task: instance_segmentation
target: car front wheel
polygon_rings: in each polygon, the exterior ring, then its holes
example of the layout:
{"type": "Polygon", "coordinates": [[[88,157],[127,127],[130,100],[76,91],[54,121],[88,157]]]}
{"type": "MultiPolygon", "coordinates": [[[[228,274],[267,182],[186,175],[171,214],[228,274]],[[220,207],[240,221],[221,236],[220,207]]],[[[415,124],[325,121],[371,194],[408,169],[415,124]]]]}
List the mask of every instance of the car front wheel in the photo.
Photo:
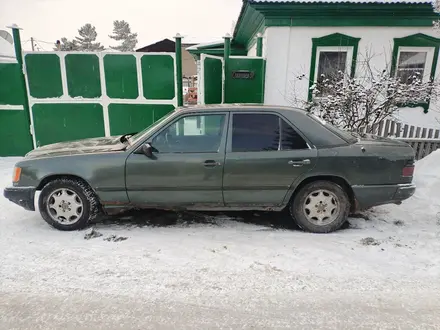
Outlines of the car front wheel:
{"type": "Polygon", "coordinates": [[[295,196],[290,206],[290,212],[299,227],[304,230],[315,233],[327,233],[339,230],[347,220],[350,208],[350,201],[344,189],[335,183],[328,181],[317,181],[304,185],[295,196]]]}
{"type": "Polygon", "coordinates": [[[87,224],[97,216],[99,212],[99,202],[97,197],[93,190],[86,184],[80,180],[68,178],[62,178],[49,182],[42,190],[39,199],[39,211],[44,220],[50,225],[59,230],[68,231],[81,229],[87,226],[87,224]]]}

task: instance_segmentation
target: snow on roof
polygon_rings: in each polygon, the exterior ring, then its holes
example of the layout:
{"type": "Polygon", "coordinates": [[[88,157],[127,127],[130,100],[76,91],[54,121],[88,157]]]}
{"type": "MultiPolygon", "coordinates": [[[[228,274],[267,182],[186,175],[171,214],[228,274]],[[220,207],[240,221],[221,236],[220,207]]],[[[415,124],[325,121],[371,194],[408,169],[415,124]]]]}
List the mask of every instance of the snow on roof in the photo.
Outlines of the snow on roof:
{"type": "Polygon", "coordinates": [[[15,52],[14,47],[12,44],[2,37],[0,37],[0,62],[16,62],[15,52]]]}
{"type": "Polygon", "coordinates": [[[223,44],[224,42],[223,40],[219,40],[219,41],[210,42],[206,43],[202,43],[191,46],[185,49],[188,50],[196,50],[201,47],[214,46],[216,46],[220,44],[223,44]]]}
{"type": "Polygon", "coordinates": [[[393,4],[403,3],[404,4],[431,4],[433,0],[248,0],[249,3],[357,3],[361,4],[370,3],[393,4]]]}

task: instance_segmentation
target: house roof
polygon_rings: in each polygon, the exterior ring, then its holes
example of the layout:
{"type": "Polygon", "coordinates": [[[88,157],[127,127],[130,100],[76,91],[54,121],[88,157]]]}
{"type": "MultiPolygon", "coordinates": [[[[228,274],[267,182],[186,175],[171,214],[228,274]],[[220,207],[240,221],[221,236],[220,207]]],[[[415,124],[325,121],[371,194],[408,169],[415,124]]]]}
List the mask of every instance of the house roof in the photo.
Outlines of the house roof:
{"type": "Polygon", "coordinates": [[[364,4],[368,3],[387,4],[396,4],[400,3],[407,4],[429,4],[433,3],[433,0],[248,0],[249,3],[351,3],[364,4]]]}
{"type": "Polygon", "coordinates": [[[434,11],[434,0],[243,0],[243,4],[234,30],[232,42],[241,45],[247,49],[255,43],[257,33],[263,33],[266,27],[277,26],[292,27],[297,26],[320,27],[333,26],[361,26],[368,27],[372,26],[393,27],[425,27],[432,26],[433,20],[439,19],[440,15],[434,11]]]}
{"type": "MultiPolygon", "coordinates": [[[[175,50],[175,41],[174,41],[167,38],[164,39],[149,45],[140,48],[135,51],[137,52],[174,52],[175,50]]],[[[182,43],[182,47],[185,48],[194,45],[193,43],[182,43]]]]}

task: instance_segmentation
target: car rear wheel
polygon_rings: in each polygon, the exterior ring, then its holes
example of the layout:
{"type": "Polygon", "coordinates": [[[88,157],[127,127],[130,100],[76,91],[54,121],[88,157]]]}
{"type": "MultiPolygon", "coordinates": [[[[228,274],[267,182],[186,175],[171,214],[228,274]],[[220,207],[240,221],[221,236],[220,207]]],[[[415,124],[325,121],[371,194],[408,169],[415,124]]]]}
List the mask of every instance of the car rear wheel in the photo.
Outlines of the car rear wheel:
{"type": "Polygon", "coordinates": [[[99,214],[99,202],[97,197],[93,190],[86,184],[79,179],[62,178],[49,182],[42,190],[39,199],[39,206],[40,214],[47,223],[53,227],[60,230],[67,231],[82,229],[99,214]]]}
{"type": "Polygon", "coordinates": [[[315,233],[328,233],[340,229],[347,220],[350,208],[350,202],[347,194],[341,186],[329,181],[315,181],[302,187],[295,196],[290,206],[290,213],[299,227],[304,230],[315,233]]]}

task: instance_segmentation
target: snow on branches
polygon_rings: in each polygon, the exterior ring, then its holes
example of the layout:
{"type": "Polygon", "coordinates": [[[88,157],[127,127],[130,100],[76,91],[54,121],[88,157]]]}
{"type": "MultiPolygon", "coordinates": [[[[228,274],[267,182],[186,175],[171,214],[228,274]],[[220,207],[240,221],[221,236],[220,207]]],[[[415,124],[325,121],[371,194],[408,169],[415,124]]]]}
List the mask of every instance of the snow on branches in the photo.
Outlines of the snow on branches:
{"type": "MultiPolygon", "coordinates": [[[[435,13],[440,13],[440,0],[433,0],[433,9],[435,13]]],[[[436,19],[438,20],[433,21],[433,26],[434,30],[440,30],[440,19],[436,19]]]]}
{"type": "MultiPolygon", "coordinates": [[[[365,61],[363,69],[359,75],[352,77],[341,71],[334,72],[327,76],[322,75],[311,84],[312,99],[308,101],[302,101],[295,96],[291,100],[292,105],[300,106],[322,118],[333,125],[349,131],[371,133],[375,125],[393,115],[401,107],[427,103],[437,97],[439,93],[438,85],[432,80],[423,81],[422,75],[418,72],[393,75],[387,70],[376,71],[372,69],[368,61],[365,61]]],[[[304,74],[295,79],[300,80],[307,79],[304,74]]]]}

